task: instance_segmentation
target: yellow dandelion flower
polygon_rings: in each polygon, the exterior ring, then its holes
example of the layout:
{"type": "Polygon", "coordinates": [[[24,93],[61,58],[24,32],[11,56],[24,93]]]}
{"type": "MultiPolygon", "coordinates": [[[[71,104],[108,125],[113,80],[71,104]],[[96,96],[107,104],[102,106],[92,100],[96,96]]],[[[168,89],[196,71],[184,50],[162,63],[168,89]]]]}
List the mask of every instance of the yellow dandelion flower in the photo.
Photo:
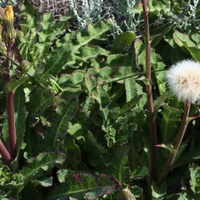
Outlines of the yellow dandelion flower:
{"type": "Polygon", "coordinates": [[[3,39],[6,43],[11,42],[13,42],[16,37],[16,31],[13,24],[14,19],[14,15],[13,6],[8,6],[4,9],[3,24],[2,37],[3,39]]]}
{"type": "Polygon", "coordinates": [[[6,7],[4,11],[4,20],[9,21],[10,22],[14,20],[14,15],[13,6],[10,5],[6,7]]]}

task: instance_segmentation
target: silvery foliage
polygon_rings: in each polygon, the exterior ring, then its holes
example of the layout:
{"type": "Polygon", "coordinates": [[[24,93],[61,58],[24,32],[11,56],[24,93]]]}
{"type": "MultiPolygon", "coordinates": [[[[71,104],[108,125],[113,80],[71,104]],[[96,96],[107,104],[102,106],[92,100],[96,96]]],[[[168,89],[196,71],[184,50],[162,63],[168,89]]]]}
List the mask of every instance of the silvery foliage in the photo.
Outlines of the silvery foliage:
{"type": "Polygon", "coordinates": [[[180,6],[179,7],[180,13],[175,13],[173,6],[171,1],[168,1],[167,8],[168,9],[164,12],[158,12],[158,18],[157,22],[159,22],[158,25],[162,25],[165,26],[166,24],[170,24],[178,28],[178,29],[186,31],[186,30],[190,32],[191,30],[191,28],[195,28],[198,32],[200,29],[200,17],[198,13],[200,12],[200,0],[189,0],[180,6]]]}
{"type": "Polygon", "coordinates": [[[0,6],[5,7],[7,5],[16,5],[17,4],[17,0],[0,0],[0,6]]]}
{"type": "MultiPolygon", "coordinates": [[[[69,10],[73,11],[76,18],[77,24],[77,28],[81,29],[86,27],[89,23],[97,23],[102,20],[108,19],[113,26],[113,35],[117,35],[126,30],[133,31],[138,31],[143,25],[143,14],[141,8],[139,11],[136,7],[141,3],[141,0],[28,0],[36,7],[39,12],[44,13],[49,11],[53,12],[56,18],[61,15],[65,15],[69,10]]],[[[200,0],[194,0],[182,1],[186,3],[178,5],[179,12],[175,11],[173,3],[179,1],[172,1],[164,0],[160,1],[163,6],[164,7],[155,6],[154,8],[150,8],[149,13],[153,12],[157,14],[157,19],[151,25],[159,27],[166,27],[167,23],[177,27],[182,30],[190,31],[192,27],[197,29],[195,30],[200,30],[200,18],[198,13],[200,12],[200,0]]],[[[14,5],[27,0],[0,0],[0,6],[4,6],[10,4],[14,5]]],[[[159,1],[155,0],[150,0],[150,3],[157,5],[159,1]]]]}
{"type": "Polygon", "coordinates": [[[185,28],[191,24],[192,22],[193,24],[196,28],[198,31],[200,28],[200,18],[199,13],[197,16],[197,9],[199,9],[200,5],[199,6],[200,1],[198,0],[190,0],[188,3],[188,12],[185,18],[184,17],[184,22],[180,25],[184,28],[185,28]]]}
{"type": "Polygon", "coordinates": [[[113,31],[116,33],[112,33],[115,35],[121,33],[124,29],[128,30],[132,30],[135,31],[138,25],[143,21],[142,18],[142,14],[134,11],[134,7],[138,2],[138,0],[122,0],[124,1],[118,0],[82,0],[81,7],[80,9],[80,1],[74,0],[70,0],[70,5],[77,19],[79,26],[83,28],[90,23],[95,23],[100,21],[104,19],[110,19],[110,23],[112,24],[114,28],[113,31]]]}
{"type": "MultiPolygon", "coordinates": [[[[142,10],[138,11],[136,7],[142,1],[138,0],[69,0],[71,7],[75,14],[77,18],[80,27],[84,27],[88,24],[92,22],[97,22],[103,19],[110,18],[115,31],[114,35],[119,34],[125,30],[138,31],[143,24],[143,15],[142,10]],[[80,6],[80,1],[82,3],[80,6]]],[[[157,13],[157,20],[150,25],[161,27],[165,27],[169,24],[183,30],[191,31],[191,27],[197,29],[195,30],[200,30],[200,17],[198,13],[200,12],[200,0],[189,0],[184,3],[178,7],[179,11],[175,11],[173,6],[172,1],[168,1],[162,0],[164,7],[162,8],[158,6],[149,9],[149,12],[154,11],[155,8],[155,13],[157,13]]],[[[151,0],[149,1],[155,2],[151,4],[158,4],[158,1],[151,0]]]]}

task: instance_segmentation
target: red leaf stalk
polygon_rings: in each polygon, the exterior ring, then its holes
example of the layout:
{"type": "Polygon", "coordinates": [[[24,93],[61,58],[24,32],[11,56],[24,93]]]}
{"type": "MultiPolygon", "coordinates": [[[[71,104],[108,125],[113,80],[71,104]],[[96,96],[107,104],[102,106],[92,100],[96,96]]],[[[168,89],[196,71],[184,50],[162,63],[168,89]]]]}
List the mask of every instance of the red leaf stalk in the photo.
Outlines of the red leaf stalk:
{"type": "Polygon", "coordinates": [[[146,88],[147,100],[149,116],[149,120],[151,136],[151,175],[152,179],[156,180],[156,173],[157,169],[156,158],[156,153],[157,135],[156,124],[154,120],[153,121],[154,107],[153,98],[151,82],[152,82],[151,73],[151,46],[150,37],[149,22],[147,6],[148,0],[142,0],[142,5],[144,14],[145,26],[145,32],[146,50],[146,81],[147,79],[146,88]]]}

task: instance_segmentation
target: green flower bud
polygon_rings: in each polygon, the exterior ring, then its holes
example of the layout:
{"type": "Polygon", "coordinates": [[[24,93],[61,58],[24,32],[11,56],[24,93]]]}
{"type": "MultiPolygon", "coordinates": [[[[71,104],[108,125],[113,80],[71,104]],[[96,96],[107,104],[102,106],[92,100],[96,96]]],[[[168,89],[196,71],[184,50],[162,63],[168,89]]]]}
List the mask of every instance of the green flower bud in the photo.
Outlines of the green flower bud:
{"type": "Polygon", "coordinates": [[[0,40],[0,51],[5,54],[6,54],[7,50],[7,48],[4,42],[0,40]]]}
{"type": "Polygon", "coordinates": [[[14,28],[13,24],[9,23],[11,24],[4,24],[6,23],[3,24],[2,37],[5,41],[6,42],[10,42],[14,40],[15,40],[16,36],[16,30],[14,28]]]}
{"type": "Polygon", "coordinates": [[[134,196],[128,188],[124,188],[126,189],[123,189],[118,199],[119,200],[136,200],[135,196],[134,196]]]}
{"type": "Polygon", "coordinates": [[[21,64],[20,65],[20,70],[22,73],[27,72],[30,68],[30,63],[26,60],[22,60],[21,64]]]}

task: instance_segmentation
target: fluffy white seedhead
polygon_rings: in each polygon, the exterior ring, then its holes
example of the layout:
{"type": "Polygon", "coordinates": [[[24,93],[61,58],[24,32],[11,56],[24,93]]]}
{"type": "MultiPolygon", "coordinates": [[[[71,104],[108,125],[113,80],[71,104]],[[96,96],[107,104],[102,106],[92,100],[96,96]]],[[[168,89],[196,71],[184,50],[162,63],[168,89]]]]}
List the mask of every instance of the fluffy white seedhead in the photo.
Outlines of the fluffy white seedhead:
{"type": "Polygon", "coordinates": [[[200,99],[200,63],[194,61],[188,60],[183,60],[172,66],[169,70],[167,74],[167,79],[169,86],[171,90],[179,100],[181,100],[186,103],[194,103],[198,100],[200,99]]]}

